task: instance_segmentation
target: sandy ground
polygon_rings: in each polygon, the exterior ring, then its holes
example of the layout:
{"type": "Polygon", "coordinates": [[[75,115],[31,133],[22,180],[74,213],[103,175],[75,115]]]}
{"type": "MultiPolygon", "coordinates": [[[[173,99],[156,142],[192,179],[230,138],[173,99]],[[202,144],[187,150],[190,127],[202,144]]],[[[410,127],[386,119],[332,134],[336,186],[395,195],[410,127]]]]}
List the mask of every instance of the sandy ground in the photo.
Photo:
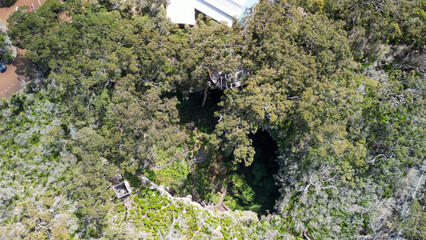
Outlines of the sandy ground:
{"type": "Polygon", "coordinates": [[[14,62],[7,66],[7,71],[3,73],[0,73],[0,98],[8,98],[14,93],[18,92],[20,90],[25,86],[24,75],[25,68],[28,63],[23,56],[26,51],[22,49],[18,49],[18,55],[14,62]]]}
{"type": "Polygon", "coordinates": [[[65,11],[59,14],[59,18],[64,22],[70,22],[72,21],[72,17],[68,16],[67,15],[68,11],[65,11]]]}
{"type": "MultiPolygon", "coordinates": [[[[28,63],[24,58],[25,49],[18,49],[18,54],[16,58],[13,63],[7,66],[7,71],[4,73],[0,73],[0,98],[8,98],[13,94],[21,90],[25,85],[24,79],[25,79],[24,73],[25,67],[28,63]]],[[[0,7],[0,20],[4,22],[7,27],[7,19],[11,13],[15,11],[16,7],[24,6],[28,6],[34,4],[36,9],[42,4],[43,4],[45,0],[17,0],[17,2],[9,8],[5,7],[0,7]]]]}

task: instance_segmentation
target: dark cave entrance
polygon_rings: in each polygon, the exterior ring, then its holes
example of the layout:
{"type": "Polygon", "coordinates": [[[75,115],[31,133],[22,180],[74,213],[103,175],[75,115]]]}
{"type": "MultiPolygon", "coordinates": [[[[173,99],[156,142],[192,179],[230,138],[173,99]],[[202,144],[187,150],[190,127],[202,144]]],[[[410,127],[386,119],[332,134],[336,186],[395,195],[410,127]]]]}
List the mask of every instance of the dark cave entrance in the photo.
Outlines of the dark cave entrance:
{"type": "MultiPolygon", "coordinates": [[[[241,164],[236,171],[228,171],[226,162],[231,162],[231,156],[222,162],[216,160],[205,162],[197,168],[196,172],[194,173],[197,180],[197,193],[200,199],[208,201],[208,196],[213,192],[220,191],[218,186],[224,186],[225,182],[229,183],[232,172],[238,174],[251,188],[255,194],[254,200],[248,204],[244,204],[240,198],[232,193],[232,183],[227,194],[232,200],[237,202],[235,209],[241,209],[252,210],[261,215],[273,212],[275,203],[280,196],[278,188],[275,184],[274,174],[275,176],[280,168],[277,162],[277,155],[278,145],[267,131],[259,130],[257,133],[248,135],[253,141],[252,145],[255,149],[255,154],[253,163],[247,167],[241,164]]],[[[212,134],[219,118],[214,116],[214,113],[220,111],[221,107],[219,105],[224,92],[218,89],[209,89],[207,99],[203,109],[202,104],[204,95],[203,91],[196,92],[185,95],[180,92],[176,95],[180,103],[177,106],[181,123],[191,130],[195,128],[202,132],[212,134]]],[[[193,189],[193,177],[189,175],[187,186],[188,190],[193,189]]],[[[226,196],[223,203],[233,210],[235,208],[228,204],[226,196]]]]}
{"type": "Polygon", "coordinates": [[[277,160],[277,154],[278,146],[276,141],[272,138],[268,132],[259,130],[256,134],[249,135],[253,142],[253,146],[255,149],[255,154],[253,163],[247,167],[243,165],[237,170],[245,179],[255,193],[255,197],[254,204],[260,205],[260,209],[256,211],[260,214],[270,213],[274,211],[274,207],[276,200],[280,197],[279,188],[276,186],[274,176],[277,174],[279,167],[277,160]]]}
{"type": "Polygon", "coordinates": [[[219,111],[221,107],[217,105],[221,100],[221,96],[223,95],[223,91],[216,89],[209,89],[207,97],[204,108],[202,106],[204,95],[204,91],[202,91],[191,93],[185,96],[180,92],[178,92],[177,96],[180,103],[177,106],[181,123],[186,125],[190,129],[195,127],[202,132],[209,133],[213,132],[219,118],[214,116],[214,112],[219,111]]]}

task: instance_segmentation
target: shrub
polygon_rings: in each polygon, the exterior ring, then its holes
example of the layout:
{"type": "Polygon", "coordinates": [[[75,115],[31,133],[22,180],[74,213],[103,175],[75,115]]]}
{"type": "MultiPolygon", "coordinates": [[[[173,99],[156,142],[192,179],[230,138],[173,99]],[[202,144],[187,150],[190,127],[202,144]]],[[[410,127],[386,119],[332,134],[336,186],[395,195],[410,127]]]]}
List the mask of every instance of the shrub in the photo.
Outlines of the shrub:
{"type": "Polygon", "coordinates": [[[4,45],[5,45],[5,35],[0,33],[0,47],[4,45]]]}
{"type": "Polygon", "coordinates": [[[6,54],[5,58],[7,63],[10,64],[13,60],[13,58],[11,54],[6,54]]]}
{"type": "Polygon", "coordinates": [[[16,1],[17,0],[3,0],[5,6],[9,7],[13,5],[16,1]]]}

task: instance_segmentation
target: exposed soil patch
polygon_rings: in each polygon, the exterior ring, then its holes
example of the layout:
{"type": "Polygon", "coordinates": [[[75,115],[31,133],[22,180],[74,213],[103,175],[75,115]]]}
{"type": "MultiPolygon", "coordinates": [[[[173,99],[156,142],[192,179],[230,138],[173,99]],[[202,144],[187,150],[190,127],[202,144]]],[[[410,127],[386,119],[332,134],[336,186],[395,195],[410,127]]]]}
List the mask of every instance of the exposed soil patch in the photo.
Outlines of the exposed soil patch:
{"type": "Polygon", "coordinates": [[[7,65],[7,71],[3,73],[0,73],[0,98],[8,98],[13,94],[21,90],[25,85],[25,68],[30,63],[24,58],[25,50],[18,48],[18,54],[15,60],[11,64],[7,65]]]}
{"type": "Polygon", "coordinates": [[[68,11],[65,11],[59,14],[59,18],[64,22],[70,22],[72,21],[72,17],[67,15],[68,13],[68,11]]]}

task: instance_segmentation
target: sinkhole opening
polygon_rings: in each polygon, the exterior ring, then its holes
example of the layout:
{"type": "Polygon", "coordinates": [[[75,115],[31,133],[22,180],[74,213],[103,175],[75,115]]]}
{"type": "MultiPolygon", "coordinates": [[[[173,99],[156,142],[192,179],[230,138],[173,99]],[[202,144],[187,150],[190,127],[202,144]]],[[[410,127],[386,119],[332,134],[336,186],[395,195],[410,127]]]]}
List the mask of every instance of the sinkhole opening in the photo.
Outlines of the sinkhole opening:
{"type": "Polygon", "coordinates": [[[223,91],[216,89],[210,89],[207,95],[204,107],[202,105],[204,97],[204,92],[202,91],[191,93],[185,95],[180,92],[177,93],[179,103],[177,107],[181,123],[185,125],[190,129],[196,128],[201,131],[207,133],[212,133],[214,130],[216,125],[219,118],[215,117],[214,114],[215,112],[220,110],[220,106],[217,105],[221,100],[222,94],[223,96],[223,91]]]}
{"type": "MultiPolygon", "coordinates": [[[[227,169],[227,164],[224,162],[232,162],[232,159],[227,159],[222,162],[217,159],[211,159],[208,161],[198,164],[194,171],[193,175],[188,175],[188,181],[186,184],[187,192],[206,202],[214,202],[220,210],[224,205],[224,209],[245,210],[250,210],[262,215],[274,212],[274,206],[280,195],[279,189],[276,183],[274,176],[278,173],[279,167],[277,160],[278,144],[267,131],[259,130],[257,133],[248,135],[252,141],[252,145],[255,150],[254,160],[251,165],[247,167],[242,162],[236,170],[227,169]]],[[[185,95],[180,92],[176,93],[179,101],[178,108],[181,123],[191,130],[197,128],[199,131],[210,134],[214,131],[219,118],[213,115],[222,108],[218,105],[224,92],[218,89],[209,89],[204,107],[202,107],[204,96],[203,91],[191,93],[185,95]]]]}
{"type": "Polygon", "coordinates": [[[278,172],[279,166],[277,160],[277,154],[278,146],[276,141],[272,138],[268,132],[259,130],[256,134],[249,135],[253,142],[252,146],[255,148],[255,154],[253,163],[247,167],[243,165],[239,166],[238,172],[245,180],[255,193],[253,204],[257,207],[253,209],[259,214],[273,213],[276,200],[280,197],[279,189],[275,182],[276,182],[274,177],[278,172]]]}

